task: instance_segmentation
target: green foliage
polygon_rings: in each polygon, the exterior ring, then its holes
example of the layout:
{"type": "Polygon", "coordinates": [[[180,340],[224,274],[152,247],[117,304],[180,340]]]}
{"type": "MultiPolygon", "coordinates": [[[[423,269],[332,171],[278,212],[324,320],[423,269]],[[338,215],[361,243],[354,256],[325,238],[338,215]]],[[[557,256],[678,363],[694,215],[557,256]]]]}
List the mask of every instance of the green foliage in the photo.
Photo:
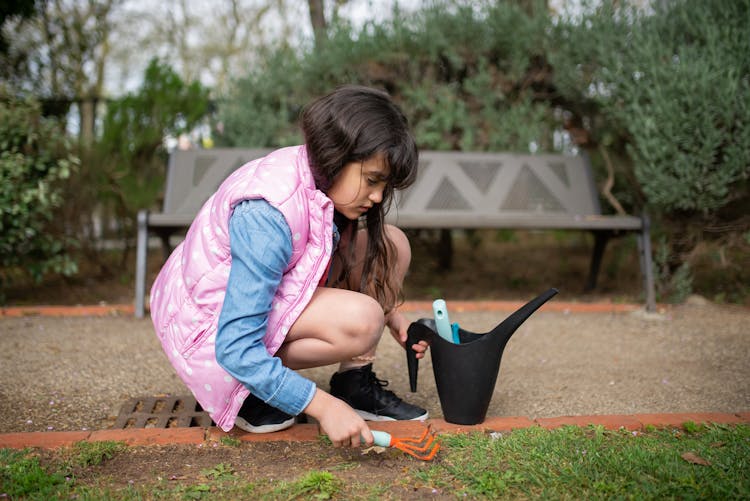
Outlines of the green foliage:
{"type": "Polygon", "coordinates": [[[63,183],[77,167],[78,161],[71,153],[59,124],[42,117],[38,103],[5,96],[0,103],[0,286],[9,281],[15,270],[22,269],[28,272],[35,281],[40,281],[46,274],[53,272],[70,275],[76,272],[77,266],[66,252],[72,243],[60,229],[57,213],[63,202],[61,194],[63,183]]]}
{"type": "Polygon", "coordinates": [[[750,174],[750,100],[750,66],[747,55],[750,50],[750,30],[747,23],[750,13],[750,2],[732,2],[720,5],[710,2],[678,2],[672,10],[644,21],[637,50],[632,56],[631,71],[640,71],[638,80],[620,73],[618,94],[624,103],[619,113],[633,138],[630,148],[636,165],[635,171],[650,202],[670,210],[713,211],[748,194],[737,191],[750,174]],[[657,45],[667,32],[671,43],[657,45]]]}
{"type": "Polygon", "coordinates": [[[555,120],[549,108],[537,101],[535,84],[544,76],[542,52],[544,35],[548,20],[545,16],[529,16],[513,2],[499,2],[480,6],[456,6],[454,2],[436,2],[413,15],[394,12],[392,20],[379,24],[369,23],[357,32],[348,24],[340,21],[331,28],[327,42],[313,51],[299,56],[285,48],[270,54],[266,61],[240,80],[219,106],[219,115],[225,131],[218,141],[231,146],[276,146],[301,141],[296,122],[301,108],[313,98],[341,84],[357,83],[385,88],[403,108],[413,127],[417,141],[421,147],[435,149],[498,150],[528,151],[531,142],[541,149],[551,148],[550,133],[555,120]]]}
{"type": "Polygon", "coordinates": [[[482,8],[462,7],[451,10],[438,5],[420,12],[409,35],[413,42],[413,52],[409,54],[411,78],[403,84],[402,105],[412,121],[420,147],[435,149],[485,150],[525,152],[533,144],[542,149],[550,149],[549,131],[554,121],[550,108],[538,101],[533,79],[544,75],[541,47],[548,19],[544,16],[530,17],[514,3],[499,2],[482,8]]]}
{"type": "Polygon", "coordinates": [[[233,467],[231,465],[224,463],[219,463],[213,467],[201,470],[201,474],[208,479],[217,480],[225,479],[233,477],[235,474],[233,467]]]}
{"type": "MultiPolygon", "coordinates": [[[[466,2],[446,0],[431,2],[411,15],[395,10],[389,21],[366,24],[359,30],[340,20],[329,29],[328,41],[301,55],[285,48],[270,52],[251,72],[238,80],[232,92],[223,99],[218,110],[225,132],[216,139],[226,146],[278,146],[302,142],[296,123],[301,107],[315,97],[345,82],[385,88],[404,109],[421,149],[538,152],[567,150],[569,146],[558,139],[562,129],[568,129],[575,145],[589,152],[599,183],[611,175],[615,186],[609,191],[629,213],[650,212],[657,232],[667,237],[667,259],[663,264],[660,289],[674,300],[690,292],[691,273],[690,260],[698,243],[706,238],[732,240],[731,232],[748,232],[750,205],[750,118],[750,0],[719,2],[680,0],[665,2],[583,2],[582,13],[552,19],[544,8],[523,9],[535,2],[466,2]]],[[[603,202],[605,212],[613,211],[609,203],[603,202]]]]}
{"type": "Polygon", "coordinates": [[[260,479],[239,472],[244,459],[237,457],[237,473],[231,464],[225,462],[178,479],[164,479],[160,471],[144,472],[134,484],[124,488],[115,486],[105,472],[87,465],[78,482],[65,475],[68,452],[63,449],[45,453],[43,463],[33,451],[0,450],[0,494],[15,499],[359,499],[403,498],[411,493],[416,497],[434,495],[441,498],[569,499],[574,492],[576,499],[747,499],[750,495],[750,478],[747,474],[750,455],[750,427],[744,424],[733,426],[688,423],[681,429],[648,427],[647,431],[607,430],[603,426],[577,427],[570,426],[549,430],[537,426],[505,433],[441,434],[442,447],[437,460],[429,463],[410,461],[399,455],[370,456],[336,466],[343,458],[330,457],[331,452],[292,456],[304,460],[300,467],[310,471],[292,480],[260,479]],[[349,475],[346,482],[328,470],[364,467],[363,461],[372,463],[367,467],[382,466],[382,472],[375,476],[349,475]]]}
{"type": "MultiPolygon", "coordinates": [[[[553,139],[565,127],[591,155],[600,182],[607,166],[615,175],[614,195],[630,213],[645,208],[653,215],[655,233],[666,238],[660,271],[662,296],[681,297],[691,288],[692,252],[700,241],[733,232],[748,239],[750,203],[750,54],[750,0],[646,2],[584,2],[583,14],[555,19],[532,2],[436,0],[410,15],[396,10],[389,20],[356,28],[341,19],[334,22],[324,43],[304,52],[284,45],[259,55],[259,61],[218,102],[217,144],[229,146],[282,146],[302,142],[296,121],[303,106],[316,96],[346,82],[385,88],[405,110],[421,148],[534,152],[558,151],[566,147],[553,139]]],[[[64,253],[70,246],[61,229],[87,243],[89,233],[73,228],[94,213],[116,218],[121,224],[119,237],[131,237],[136,210],[157,205],[164,181],[166,157],[162,139],[191,129],[208,115],[208,90],[195,83],[184,83],[166,63],[152,60],[139,91],[109,102],[102,135],[92,151],[83,150],[80,172],[68,179],[75,162],[61,146],[64,134],[26,105],[5,99],[0,135],[31,146],[3,148],[0,160],[0,267],[25,267],[38,279],[48,272],[73,273],[76,264],[64,253]],[[52,231],[50,221],[62,212],[57,231],[52,231]],[[63,180],[69,194],[61,199],[63,180]]]]}
{"type": "Polygon", "coordinates": [[[236,448],[241,446],[242,445],[242,441],[238,438],[231,436],[227,435],[220,437],[220,443],[223,445],[230,447],[234,447],[236,448]]]}
{"type": "Polygon", "coordinates": [[[294,123],[301,108],[300,101],[306,98],[298,96],[306,89],[300,80],[299,62],[293,51],[283,47],[277,52],[269,54],[253,73],[237,81],[231,92],[218,103],[218,112],[221,132],[217,137],[219,143],[229,146],[263,147],[268,146],[286,146],[302,141],[294,123]]]}
{"type": "Polygon", "coordinates": [[[88,166],[93,177],[97,177],[104,197],[114,202],[117,213],[126,222],[132,222],[138,209],[153,207],[163,186],[165,176],[166,154],[163,144],[165,135],[177,136],[182,132],[191,130],[208,113],[209,101],[208,90],[198,82],[187,84],[166,64],[153,59],[145,71],[143,86],[138,91],[109,103],[103,123],[103,134],[97,146],[97,161],[88,166]]]}
{"type": "Polygon", "coordinates": [[[630,6],[615,8],[608,2],[576,23],[560,24],[550,55],[560,90],[569,100],[593,106],[600,125],[604,122],[606,133],[597,133],[605,143],[614,141],[604,135],[620,135],[632,159],[634,174],[650,206],[666,213],[685,211],[712,213],[747,196],[747,180],[750,175],[750,82],[750,64],[747,55],[750,50],[750,1],[706,2],[698,0],[682,0],[661,3],[655,12],[646,12],[630,6]]]}
{"type": "Polygon", "coordinates": [[[709,239],[732,243],[732,233],[747,231],[749,225],[746,216],[750,208],[750,72],[750,24],[750,0],[734,0],[727,2],[703,2],[699,0],[681,0],[653,3],[653,9],[643,9],[638,2],[605,2],[576,19],[567,19],[557,24],[549,43],[548,58],[555,70],[554,81],[565,107],[591,138],[589,146],[599,152],[608,151],[618,178],[617,197],[634,210],[644,207],[654,216],[656,230],[666,238],[659,263],[658,287],[663,298],[676,301],[690,293],[692,285],[691,261],[700,242],[709,239]]]}
{"type": "MultiPolygon", "coordinates": [[[[167,154],[163,139],[168,135],[177,136],[184,131],[189,131],[207,115],[209,107],[209,91],[198,83],[186,84],[168,65],[153,59],[146,69],[142,86],[136,91],[108,102],[100,136],[92,146],[81,145],[81,170],[68,184],[68,195],[64,209],[66,220],[75,227],[83,243],[82,250],[90,262],[98,261],[104,272],[107,267],[95,249],[93,216],[100,216],[104,221],[117,220],[116,233],[105,234],[105,238],[119,237],[126,243],[133,237],[137,210],[145,208],[154,208],[159,201],[165,180],[167,154]]],[[[104,229],[111,232],[111,227],[107,224],[104,229]]],[[[125,251],[123,260],[129,256],[125,251]]]]}

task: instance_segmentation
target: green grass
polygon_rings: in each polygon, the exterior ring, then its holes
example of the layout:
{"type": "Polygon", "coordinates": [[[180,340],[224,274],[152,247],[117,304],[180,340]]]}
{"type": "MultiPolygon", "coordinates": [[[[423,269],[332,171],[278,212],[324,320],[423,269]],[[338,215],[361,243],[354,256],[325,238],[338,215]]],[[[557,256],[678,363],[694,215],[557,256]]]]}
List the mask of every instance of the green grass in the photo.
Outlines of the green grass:
{"type": "Polygon", "coordinates": [[[645,498],[650,499],[678,498],[685,499],[750,499],[750,426],[729,427],[688,425],[684,431],[655,430],[644,433],[612,432],[599,428],[566,427],[551,432],[537,427],[520,430],[494,439],[484,435],[457,435],[446,438],[444,447],[449,451],[442,460],[416,476],[425,484],[460,495],[487,497],[529,497],[551,499],[645,498]],[[704,459],[709,465],[695,464],[684,457],[704,459]]]}
{"type": "MultiPolygon", "coordinates": [[[[112,457],[126,448],[125,444],[121,442],[104,441],[104,442],[78,442],[68,451],[61,453],[55,468],[51,471],[41,465],[40,459],[29,450],[19,451],[8,449],[0,449],[0,497],[6,496],[12,499],[49,499],[66,498],[73,493],[74,479],[71,472],[74,467],[89,467],[98,465],[103,461],[112,457]]],[[[90,497],[82,490],[78,495],[85,498],[90,497]]],[[[99,494],[93,498],[103,498],[99,494]]]]}
{"type": "Polygon", "coordinates": [[[92,442],[83,441],[74,444],[72,462],[77,465],[83,467],[100,465],[105,459],[110,459],[120,452],[126,449],[127,445],[123,442],[112,441],[92,442]]]}
{"type": "Polygon", "coordinates": [[[51,499],[63,497],[70,491],[65,475],[60,472],[49,472],[41,466],[39,458],[32,455],[27,451],[16,451],[8,449],[0,449],[0,496],[5,496],[11,499],[51,499]]]}
{"type": "Polygon", "coordinates": [[[78,444],[72,449],[59,451],[42,463],[37,451],[0,449],[0,498],[21,499],[397,499],[414,487],[423,495],[429,492],[460,498],[611,499],[750,499],[750,426],[706,426],[688,423],[681,429],[650,429],[644,432],[608,431],[600,427],[566,427],[550,431],[537,427],[501,434],[446,435],[442,437],[443,447],[433,463],[410,462],[395,467],[383,466],[393,475],[381,477],[376,483],[364,478],[346,482],[340,476],[359,467],[350,461],[342,468],[314,468],[289,481],[253,480],[237,473],[241,465],[222,462],[203,470],[190,482],[176,484],[157,478],[122,489],[107,487],[105,479],[96,487],[78,484],[70,471],[95,471],[96,465],[121,453],[126,448],[119,443],[78,444]]]}

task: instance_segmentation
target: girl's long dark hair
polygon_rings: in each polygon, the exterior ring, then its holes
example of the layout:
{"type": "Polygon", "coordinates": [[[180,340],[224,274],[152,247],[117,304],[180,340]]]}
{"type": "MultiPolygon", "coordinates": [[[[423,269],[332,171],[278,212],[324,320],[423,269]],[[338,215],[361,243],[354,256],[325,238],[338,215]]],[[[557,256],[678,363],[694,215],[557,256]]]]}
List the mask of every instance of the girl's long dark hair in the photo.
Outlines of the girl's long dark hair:
{"type": "MultiPolygon", "coordinates": [[[[303,110],[301,124],[316,186],[326,193],[336,177],[348,163],[366,160],[381,153],[390,170],[382,202],[373,206],[366,214],[365,220],[368,242],[359,290],[375,298],[387,313],[395,307],[400,298],[400,287],[392,273],[396,265],[391,261],[395,254],[395,247],[386,236],[384,226],[384,215],[390,207],[394,190],[406,188],[414,182],[417,172],[418,152],[406,118],[398,107],[385,92],[363,86],[343,86],[314,101],[303,110]]],[[[346,220],[343,227],[339,227],[342,237],[347,236],[346,252],[338,253],[343,265],[341,274],[333,279],[333,286],[348,288],[354,252],[357,222],[346,220]]]]}

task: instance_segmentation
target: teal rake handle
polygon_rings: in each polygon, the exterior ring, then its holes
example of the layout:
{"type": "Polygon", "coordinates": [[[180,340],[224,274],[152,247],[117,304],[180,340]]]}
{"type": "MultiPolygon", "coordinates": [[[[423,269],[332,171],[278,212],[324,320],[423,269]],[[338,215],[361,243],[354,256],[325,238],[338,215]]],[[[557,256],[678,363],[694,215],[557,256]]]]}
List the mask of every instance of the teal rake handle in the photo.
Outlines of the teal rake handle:
{"type": "MultiPolygon", "coordinates": [[[[433,459],[440,448],[440,445],[435,438],[435,434],[430,431],[429,425],[425,430],[424,434],[419,439],[399,438],[394,438],[389,433],[381,431],[371,430],[374,440],[374,445],[381,447],[392,447],[400,450],[416,458],[424,461],[428,461],[433,459]]],[[[362,439],[363,444],[365,439],[362,439]]]]}
{"type": "MultiPolygon", "coordinates": [[[[389,447],[393,444],[391,435],[388,433],[383,431],[371,430],[374,440],[373,445],[381,447],[389,447]]],[[[361,437],[361,443],[365,445],[365,441],[364,437],[361,437]]]]}
{"type": "Polygon", "coordinates": [[[390,447],[392,443],[392,438],[390,434],[386,432],[374,430],[371,430],[374,440],[374,445],[382,447],[390,447]]]}

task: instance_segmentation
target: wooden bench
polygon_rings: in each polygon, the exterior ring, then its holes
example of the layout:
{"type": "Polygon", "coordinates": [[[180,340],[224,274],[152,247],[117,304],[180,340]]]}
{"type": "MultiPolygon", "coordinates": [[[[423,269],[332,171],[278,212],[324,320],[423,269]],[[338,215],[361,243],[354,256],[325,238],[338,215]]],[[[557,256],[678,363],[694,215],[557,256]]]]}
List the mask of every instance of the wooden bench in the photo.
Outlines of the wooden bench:
{"type": "MultiPolygon", "coordinates": [[[[655,297],[648,217],[603,215],[588,158],[583,156],[545,155],[523,155],[494,153],[420,151],[420,170],[417,180],[409,189],[398,193],[386,221],[403,228],[473,229],[485,228],[506,229],[554,229],[591,231],[595,237],[586,290],[595,288],[602,257],[610,237],[629,232],[636,232],[647,311],[655,311],[655,297]]],[[[227,175],[246,162],[264,155],[270,150],[230,148],[222,149],[176,151],[170,156],[163,210],[158,213],[139,210],[136,273],[135,311],[138,318],[144,315],[147,244],[149,233],[153,232],[161,238],[165,259],[171,251],[169,236],[186,229],[205,200],[212,194],[227,175]]]]}

